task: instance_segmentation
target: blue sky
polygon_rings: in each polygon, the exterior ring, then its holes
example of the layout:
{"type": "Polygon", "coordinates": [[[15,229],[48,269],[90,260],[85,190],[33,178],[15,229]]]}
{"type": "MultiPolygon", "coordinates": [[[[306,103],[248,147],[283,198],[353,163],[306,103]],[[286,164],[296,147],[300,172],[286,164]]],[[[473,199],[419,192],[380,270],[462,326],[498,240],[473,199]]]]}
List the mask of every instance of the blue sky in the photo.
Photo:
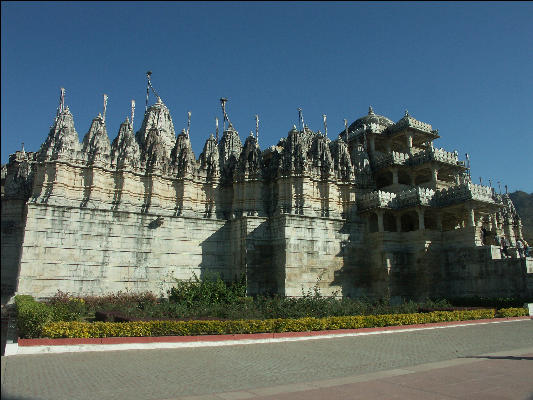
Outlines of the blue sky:
{"type": "Polygon", "coordinates": [[[533,2],[450,3],[280,2],[265,3],[229,2],[109,2],[1,2],[1,158],[3,164],[24,142],[26,150],[36,151],[45,140],[57,108],[60,87],[67,88],[66,101],[72,112],[81,142],[93,119],[102,109],[102,94],[108,94],[107,125],[110,141],[116,137],[120,123],[130,114],[130,99],[136,99],[135,130],[140,128],[146,93],[145,71],[152,70],[152,83],[170,110],[177,132],[186,127],[188,110],[192,112],[191,141],[197,158],[209,134],[214,132],[215,115],[222,119],[219,97],[228,97],[228,114],[243,140],[255,126],[254,114],[260,114],[260,144],[263,149],[277,143],[297,121],[300,106],[307,124],[312,130],[322,130],[322,114],[327,114],[329,137],[335,137],[343,128],[344,117],[350,122],[367,113],[369,107],[397,122],[408,108],[411,115],[438,128],[441,137],[434,145],[470,155],[474,182],[500,181],[513,190],[533,191],[533,2]]]}

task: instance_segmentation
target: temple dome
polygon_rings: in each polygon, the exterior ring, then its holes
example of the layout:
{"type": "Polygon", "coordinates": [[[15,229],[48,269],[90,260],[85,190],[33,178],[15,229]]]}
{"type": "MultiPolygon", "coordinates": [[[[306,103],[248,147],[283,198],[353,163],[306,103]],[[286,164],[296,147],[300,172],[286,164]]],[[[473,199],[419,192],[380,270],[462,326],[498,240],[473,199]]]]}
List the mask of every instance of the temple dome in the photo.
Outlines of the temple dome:
{"type": "Polygon", "coordinates": [[[349,127],[349,131],[353,131],[363,127],[363,125],[369,126],[371,124],[378,124],[383,126],[388,127],[394,124],[394,122],[386,117],[381,115],[375,114],[371,106],[369,110],[368,114],[358,119],[352,123],[349,127]]]}

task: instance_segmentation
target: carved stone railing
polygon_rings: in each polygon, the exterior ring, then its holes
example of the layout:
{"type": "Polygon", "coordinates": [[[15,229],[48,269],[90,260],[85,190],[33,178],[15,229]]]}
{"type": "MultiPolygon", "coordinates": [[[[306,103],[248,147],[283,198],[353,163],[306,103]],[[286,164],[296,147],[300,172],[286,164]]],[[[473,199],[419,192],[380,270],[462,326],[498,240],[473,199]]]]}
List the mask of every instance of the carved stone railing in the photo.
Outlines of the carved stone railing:
{"type": "Polygon", "coordinates": [[[429,205],[434,205],[434,201],[435,191],[431,189],[417,187],[415,188],[409,189],[398,193],[392,203],[393,208],[403,208],[420,205],[431,206],[429,205]]]}
{"type": "Polygon", "coordinates": [[[490,203],[495,203],[495,200],[492,188],[485,186],[466,182],[436,192],[435,197],[437,205],[442,206],[468,200],[475,200],[490,203]]]}
{"type": "Polygon", "coordinates": [[[406,165],[409,161],[410,156],[408,153],[404,153],[393,151],[387,154],[379,153],[375,152],[373,157],[372,164],[373,168],[378,169],[384,168],[389,166],[398,165],[406,165]]]}
{"type": "Polygon", "coordinates": [[[386,192],[378,190],[361,196],[358,202],[358,206],[360,211],[377,208],[385,208],[398,209],[420,205],[425,206],[430,206],[435,205],[435,191],[431,189],[417,187],[396,193],[386,192]]]}
{"type": "Polygon", "coordinates": [[[423,150],[412,156],[409,162],[409,165],[419,165],[431,161],[436,161],[452,165],[460,165],[457,152],[449,152],[441,148],[429,148],[424,150],[423,150]]]}
{"type": "Polygon", "coordinates": [[[436,133],[432,129],[432,125],[417,120],[409,116],[403,118],[395,124],[387,129],[388,133],[394,133],[402,130],[406,128],[411,128],[422,131],[430,133],[436,133]]]}
{"type": "Polygon", "coordinates": [[[358,207],[360,211],[376,208],[381,208],[383,207],[388,208],[392,208],[392,204],[396,194],[379,190],[369,193],[365,194],[360,197],[358,201],[358,207]]]}

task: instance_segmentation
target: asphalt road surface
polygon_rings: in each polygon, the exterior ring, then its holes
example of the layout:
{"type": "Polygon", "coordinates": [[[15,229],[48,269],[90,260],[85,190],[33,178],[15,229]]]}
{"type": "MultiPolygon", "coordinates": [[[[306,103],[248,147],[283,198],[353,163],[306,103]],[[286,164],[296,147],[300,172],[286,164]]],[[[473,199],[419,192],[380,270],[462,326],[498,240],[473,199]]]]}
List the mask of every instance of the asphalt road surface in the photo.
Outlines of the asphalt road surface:
{"type": "Polygon", "coordinates": [[[47,399],[54,400],[89,399],[160,400],[189,398],[194,399],[282,399],[429,398],[455,399],[460,398],[509,398],[524,399],[533,398],[533,320],[516,321],[364,336],[307,340],[291,342],[238,345],[215,347],[25,355],[2,357],[2,399],[47,399]],[[443,387],[435,392],[415,386],[423,373],[432,375],[423,379],[434,379],[435,388],[448,384],[450,389],[443,387]],[[456,385],[467,378],[470,385],[456,385]],[[402,394],[407,388],[414,392],[402,394]],[[490,387],[493,392],[482,394],[490,387]],[[409,387],[405,386],[406,379],[411,382],[409,387]]]}

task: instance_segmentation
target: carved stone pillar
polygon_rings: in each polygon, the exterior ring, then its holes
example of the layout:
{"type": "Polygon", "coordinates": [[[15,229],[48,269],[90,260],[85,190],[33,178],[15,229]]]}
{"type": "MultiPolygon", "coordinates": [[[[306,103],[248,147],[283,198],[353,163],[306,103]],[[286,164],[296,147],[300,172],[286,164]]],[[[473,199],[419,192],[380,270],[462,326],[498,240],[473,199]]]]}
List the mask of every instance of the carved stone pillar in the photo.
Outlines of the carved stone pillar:
{"type": "Polygon", "coordinates": [[[369,139],[370,149],[373,154],[375,151],[375,140],[374,136],[371,136],[369,139]]]}
{"type": "Polygon", "coordinates": [[[393,178],[393,184],[398,184],[398,170],[397,168],[393,168],[392,170],[393,178]]]}
{"type": "Polygon", "coordinates": [[[377,210],[376,212],[378,220],[378,232],[384,232],[384,219],[383,221],[384,211],[382,210],[377,210]]]}
{"type": "Polygon", "coordinates": [[[396,232],[401,232],[401,215],[397,214],[398,215],[395,215],[396,228],[396,232]]]}
{"type": "Polygon", "coordinates": [[[419,222],[419,230],[423,230],[425,229],[424,218],[424,210],[419,208],[417,210],[419,222]]]}
{"type": "Polygon", "coordinates": [[[438,168],[436,166],[432,166],[431,168],[432,178],[432,183],[435,184],[437,183],[438,175],[438,168]]]}
{"type": "Polygon", "coordinates": [[[443,229],[442,213],[439,212],[437,215],[437,221],[436,219],[437,229],[440,231],[444,230],[443,229]]]}
{"type": "Polygon", "coordinates": [[[470,205],[467,210],[467,225],[468,227],[472,227],[475,226],[475,214],[474,210],[470,205]]]}
{"type": "Polygon", "coordinates": [[[406,142],[409,155],[410,154],[412,154],[413,142],[413,138],[412,134],[407,134],[406,137],[406,142]]]}

